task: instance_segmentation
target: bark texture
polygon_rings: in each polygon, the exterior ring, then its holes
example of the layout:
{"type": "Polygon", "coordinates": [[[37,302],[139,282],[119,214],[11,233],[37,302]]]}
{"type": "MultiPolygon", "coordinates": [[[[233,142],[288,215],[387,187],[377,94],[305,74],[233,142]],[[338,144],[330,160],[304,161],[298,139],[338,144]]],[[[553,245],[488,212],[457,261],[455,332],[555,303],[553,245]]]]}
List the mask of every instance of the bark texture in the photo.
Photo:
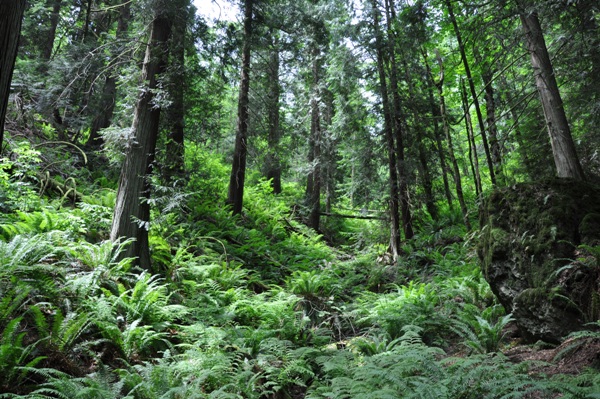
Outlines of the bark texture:
{"type": "Polygon", "coordinates": [[[184,85],[181,83],[185,81],[186,74],[185,71],[185,38],[188,16],[188,0],[177,0],[178,7],[173,19],[172,33],[169,48],[171,55],[169,84],[168,88],[170,103],[167,112],[168,130],[167,137],[165,167],[165,171],[164,175],[167,182],[173,183],[179,178],[183,177],[184,171],[184,164],[185,148],[184,144],[185,120],[184,85]]]}
{"type": "Polygon", "coordinates": [[[377,67],[378,71],[384,119],[384,133],[388,155],[389,184],[390,194],[390,252],[395,262],[398,256],[398,251],[400,247],[400,238],[399,192],[398,177],[396,167],[396,157],[392,121],[384,62],[384,44],[381,35],[379,13],[377,6],[377,0],[372,0],[373,16],[373,22],[375,33],[377,60],[377,67]]]}
{"type": "MultiPolygon", "coordinates": [[[[100,130],[108,127],[111,125],[116,100],[118,71],[113,71],[106,76],[102,94],[99,107],[99,112],[94,119],[90,131],[90,136],[86,144],[90,147],[97,148],[102,145],[102,139],[99,133],[100,130]]],[[[118,42],[124,38],[127,32],[129,25],[129,20],[131,19],[130,2],[125,2],[120,9],[116,33],[116,41],[118,42]]]]}
{"type": "Polygon", "coordinates": [[[4,125],[12,77],[17,51],[22,19],[26,3],[26,0],[4,0],[0,2],[0,154],[2,151],[4,125]]]}
{"type": "Polygon", "coordinates": [[[320,220],[321,175],[321,155],[322,129],[319,102],[320,95],[319,91],[320,69],[321,69],[319,60],[320,52],[317,47],[313,51],[312,83],[311,108],[311,128],[309,140],[309,147],[308,162],[311,168],[307,178],[307,185],[306,194],[309,210],[308,225],[319,232],[320,220]]]}
{"type": "Polygon", "coordinates": [[[157,87],[157,75],[163,71],[165,66],[167,53],[167,42],[170,32],[170,21],[165,15],[158,15],[153,22],[151,36],[146,51],[142,72],[143,86],[136,106],[127,156],[122,167],[111,232],[111,240],[116,240],[120,238],[135,238],[135,242],[129,247],[124,255],[128,257],[135,257],[142,268],[150,268],[150,259],[148,239],[148,233],[150,210],[148,200],[150,193],[150,187],[147,177],[151,172],[159,129],[160,109],[153,104],[154,96],[152,90],[157,87]]]}
{"type": "Polygon", "coordinates": [[[240,214],[243,206],[243,198],[245,178],[247,151],[247,142],[249,111],[249,96],[251,49],[253,0],[245,0],[244,27],[244,41],[242,53],[242,66],[238,107],[237,131],[228,194],[228,202],[232,207],[233,214],[240,214]]]}
{"type": "Polygon", "coordinates": [[[563,178],[572,178],[583,181],[584,175],[574,144],[557,83],[537,13],[533,12],[521,11],[520,17],[525,34],[527,47],[530,54],[536,85],[542,104],[547,128],[550,138],[554,160],[558,177],[563,178]]]}
{"type": "Polygon", "coordinates": [[[279,77],[280,73],[280,57],[278,40],[271,31],[272,43],[272,47],[269,62],[270,87],[268,99],[269,103],[268,120],[269,127],[268,140],[268,149],[266,171],[266,175],[267,179],[271,180],[271,185],[275,194],[279,194],[282,190],[281,183],[281,167],[278,153],[280,137],[280,94],[281,90],[279,77]]]}
{"type": "Polygon", "coordinates": [[[474,84],[469,62],[467,58],[461,33],[453,10],[452,3],[450,0],[445,0],[451,22],[453,26],[458,44],[461,57],[465,70],[471,95],[473,99],[473,103],[475,108],[485,153],[490,175],[490,179],[493,185],[496,185],[495,170],[487,138],[484,121],[480,105],[474,84]]]}

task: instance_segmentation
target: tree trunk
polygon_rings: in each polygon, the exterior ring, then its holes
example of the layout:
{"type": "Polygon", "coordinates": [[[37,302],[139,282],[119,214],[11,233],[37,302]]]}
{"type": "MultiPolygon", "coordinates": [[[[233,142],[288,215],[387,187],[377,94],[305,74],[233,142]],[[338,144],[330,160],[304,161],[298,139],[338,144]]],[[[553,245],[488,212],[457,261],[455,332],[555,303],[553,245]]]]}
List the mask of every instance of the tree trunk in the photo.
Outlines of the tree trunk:
{"type": "Polygon", "coordinates": [[[428,97],[433,117],[434,129],[434,133],[437,153],[440,160],[440,165],[442,170],[442,174],[446,199],[450,210],[453,211],[453,203],[452,196],[449,185],[448,177],[447,177],[450,172],[446,162],[438,119],[442,118],[439,107],[435,103],[433,89],[433,83],[434,81],[426,52],[423,48],[422,53],[426,68],[426,73],[429,78],[427,81],[428,97]]]}
{"type": "Polygon", "coordinates": [[[396,167],[396,157],[393,130],[388,91],[384,65],[384,46],[379,25],[379,13],[376,0],[372,0],[373,23],[375,34],[377,58],[377,66],[380,84],[380,91],[381,95],[384,119],[384,132],[388,154],[388,161],[390,197],[390,250],[393,260],[397,261],[400,244],[400,223],[399,204],[398,179],[396,167]]]}
{"type": "Polygon", "coordinates": [[[474,134],[472,122],[469,109],[468,97],[464,80],[461,79],[461,96],[465,119],[465,125],[468,137],[469,149],[469,157],[476,187],[476,194],[478,197],[483,193],[479,164],[479,160],[474,134]]]}
{"type": "MultiPolygon", "coordinates": [[[[86,145],[92,148],[99,148],[102,144],[102,138],[99,133],[100,130],[107,128],[111,125],[116,99],[117,90],[116,85],[117,81],[118,71],[113,71],[106,76],[99,107],[99,112],[92,122],[90,130],[90,135],[86,145]]],[[[124,38],[128,30],[129,24],[129,20],[131,19],[130,2],[126,2],[121,6],[120,10],[116,33],[116,41],[118,42],[124,38]]]]}
{"type": "Polygon", "coordinates": [[[4,0],[0,2],[0,155],[2,152],[4,125],[10,91],[10,85],[17,53],[17,50],[23,14],[26,4],[26,0],[4,0]]]}
{"type": "Polygon", "coordinates": [[[319,91],[320,67],[319,58],[320,52],[316,46],[313,50],[312,84],[311,103],[311,125],[309,141],[309,146],[308,163],[311,169],[307,178],[307,185],[306,194],[309,211],[308,225],[319,232],[320,218],[321,173],[321,151],[322,131],[319,104],[319,99],[320,95],[319,91]]]}
{"type": "Polygon", "coordinates": [[[129,142],[129,148],[121,172],[111,232],[111,240],[116,240],[122,237],[137,239],[127,250],[124,256],[131,257],[136,257],[139,265],[144,268],[150,268],[150,259],[148,239],[150,208],[148,201],[150,193],[150,187],[147,176],[151,173],[159,127],[160,109],[153,104],[154,96],[152,90],[157,88],[157,75],[164,70],[167,56],[166,44],[170,33],[170,19],[163,13],[156,16],[152,24],[152,29],[149,42],[147,47],[142,72],[143,87],[139,96],[134,115],[132,130],[132,137],[129,142]]]}
{"type": "Polygon", "coordinates": [[[233,214],[240,214],[242,210],[246,167],[247,149],[247,139],[249,116],[249,101],[250,67],[252,26],[253,0],[245,0],[244,27],[244,41],[242,53],[242,62],[238,110],[237,131],[228,194],[228,202],[232,207],[233,214]]]}
{"type": "Polygon", "coordinates": [[[476,112],[480,129],[483,144],[489,169],[490,179],[493,185],[496,185],[496,181],[494,167],[487,138],[485,126],[479,102],[475,88],[469,64],[464,47],[461,34],[454,14],[452,5],[450,0],[445,0],[451,22],[453,25],[465,71],[476,112]]]}
{"type": "Polygon", "coordinates": [[[167,111],[168,130],[166,147],[165,168],[165,178],[167,183],[174,183],[177,178],[183,177],[185,167],[184,162],[185,151],[184,142],[185,118],[184,95],[184,85],[180,82],[184,82],[186,77],[185,68],[185,39],[188,17],[188,0],[177,0],[178,7],[177,12],[173,14],[173,26],[169,48],[171,56],[169,84],[168,87],[169,97],[171,102],[167,111]]]}
{"type": "MultiPolygon", "coordinates": [[[[438,220],[438,213],[433,194],[433,184],[427,158],[427,152],[423,141],[427,134],[425,129],[421,123],[419,123],[419,116],[416,107],[412,107],[412,117],[415,122],[415,129],[416,131],[414,135],[419,154],[419,164],[418,169],[421,179],[425,196],[425,204],[428,212],[433,220],[438,220]]],[[[409,102],[416,102],[416,90],[414,86],[412,77],[409,71],[407,63],[403,62],[404,71],[409,93],[409,102]]]]}
{"type": "Polygon", "coordinates": [[[492,83],[492,74],[490,71],[482,72],[482,77],[485,88],[485,92],[487,123],[487,127],[489,134],[489,142],[494,173],[497,181],[500,180],[500,184],[503,184],[502,158],[501,153],[500,143],[498,139],[498,131],[496,123],[496,109],[494,95],[494,89],[492,83]]]}
{"type": "Polygon", "coordinates": [[[390,73],[390,89],[392,93],[392,104],[393,126],[396,148],[396,156],[398,173],[400,204],[403,231],[406,239],[411,239],[414,235],[412,224],[412,219],[410,209],[407,172],[406,172],[404,151],[405,149],[402,112],[398,84],[398,72],[397,63],[395,55],[395,34],[391,25],[395,17],[393,15],[393,6],[390,1],[386,0],[386,17],[388,36],[388,45],[389,59],[391,68],[390,73]]]}
{"type": "Polygon", "coordinates": [[[268,138],[268,149],[266,171],[266,176],[271,182],[271,186],[275,194],[279,194],[282,190],[281,183],[281,169],[279,156],[280,126],[280,94],[281,90],[279,77],[280,73],[280,57],[278,40],[271,31],[272,45],[269,63],[269,81],[270,87],[268,97],[269,101],[268,120],[269,129],[268,138]]]}
{"type": "Polygon", "coordinates": [[[320,97],[323,99],[324,107],[322,118],[321,146],[322,162],[322,168],[321,169],[323,184],[325,191],[325,208],[327,213],[331,213],[334,200],[335,200],[335,188],[336,162],[336,140],[332,137],[330,129],[332,125],[334,114],[334,94],[328,89],[324,89],[320,97]]]}
{"type": "Polygon", "coordinates": [[[443,124],[443,128],[448,144],[449,154],[453,168],[453,172],[455,187],[463,218],[464,223],[469,231],[471,227],[468,217],[468,209],[465,202],[462,187],[460,171],[454,152],[450,128],[447,118],[447,113],[443,91],[444,73],[442,61],[438,54],[438,62],[440,66],[440,78],[436,85],[438,90],[440,101],[440,113],[442,117],[443,124]]]}
{"type": "Polygon", "coordinates": [[[42,38],[44,39],[41,44],[41,50],[42,60],[47,62],[51,59],[53,50],[56,33],[57,28],[60,17],[60,12],[62,0],[51,0],[47,2],[47,6],[52,6],[52,12],[50,18],[50,25],[48,29],[46,37],[42,38]]]}
{"type": "Polygon", "coordinates": [[[557,83],[537,13],[520,10],[520,17],[525,34],[527,47],[530,54],[536,84],[540,97],[544,113],[547,128],[550,138],[554,160],[558,177],[563,178],[571,178],[584,181],[584,174],[578,158],[565,112],[557,83]]]}

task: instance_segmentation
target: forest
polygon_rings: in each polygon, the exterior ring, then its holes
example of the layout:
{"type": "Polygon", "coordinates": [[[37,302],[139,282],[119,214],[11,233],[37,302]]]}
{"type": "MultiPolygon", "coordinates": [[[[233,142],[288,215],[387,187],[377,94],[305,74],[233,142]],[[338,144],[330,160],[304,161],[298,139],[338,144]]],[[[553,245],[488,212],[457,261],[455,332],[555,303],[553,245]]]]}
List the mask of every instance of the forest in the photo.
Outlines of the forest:
{"type": "Polygon", "coordinates": [[[211,0],[0,0],[0,399],[201,399],[600,398],[600,2],[589,0],[211,0]]]}

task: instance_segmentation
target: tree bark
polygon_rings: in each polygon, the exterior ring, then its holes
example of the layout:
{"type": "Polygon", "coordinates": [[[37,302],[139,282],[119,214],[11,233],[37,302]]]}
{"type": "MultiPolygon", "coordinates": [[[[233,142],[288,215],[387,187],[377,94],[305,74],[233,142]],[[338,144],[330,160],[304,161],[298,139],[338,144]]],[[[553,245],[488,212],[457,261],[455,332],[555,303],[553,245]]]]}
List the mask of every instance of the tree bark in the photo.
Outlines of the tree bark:
{"type": "Polygon", "coordinates": [[[494,173],[497,181],[500,180],[500,184],[503,184],[502,158],[501,153],[500,143],[498,139],[498,131],[496,123],[496,109],[494,95],[494,89],[492,83],[492,72],[487,71],[482,73],[483,82],[485,86],[486,116],[487,127],[489,134],[489,142],[493,167],[494,167],[494,173]]]}
{"type": "Polygon", "coordinates": [[[0,155],[2,152],[4,125],[10,91],[10,85],[17,53],[18,44],[21,27],[22,19],[26,4],[25,0],[5,0],[0,2],[0,155]]]}
{"type": "Polygon", "coordinates": [[[244,27],[244,41],[242,53],[242,62],[240,86],[238,105],[238,112],[237,129],[233,160],[228,193],[228,198],[227,202],[231,205],[233,214],[240,214],[242,210],[246,167],[247,149],[247,139],[249,116],[249,101],[250,67],[252,26],[253,0],[245,0],[244,27]]]}
{"type": "Polygon", "coordinates": [[[403,119],[398,84],[398,76],[399,76],[396,58],[395,43],[395,34],[392,27],[392,21],[396,18],[393,14],[393,5],[390,0],[386,0],[386,17],[388,36],[388,53],[390,65],[390,89],[392,93],[392,104],[393,126],[396,148],[396,156],[398,173],[400,205],[403,232],[406,239],[411,239],[414,235],[414,231],[412,225],[412,218],[410,210],[407,172],[406,172],[404,151],[405,149],[405,133],[403,130],[403,119]]]}
{"type": "Polygon", "coordinates": [[[269,63],[269,81],[270,87],[268,97],[269,101],[268,120],[269,129],[268,138],[268,149],[266,171],[266,176],[271,182],[273,193],[278,194],[282,192],[281,179],[281,168],[279,156],[280,126],[280,94],[281,90],[279,77],[280,73],[280,56],[279,43],[273,32],[270,32],[272,40],[272,45],[269,63]]]}
{"type": "Polygon", "coordinates": [[[52,12],[50,18],[50,25],[48,29],[46,37],[42,38],[44,39],[41,44],[41,50],[42,60],[47,62],[51,59],[53,50],[56,33],[57,28],[60,17],[60,12],[62,0],[51,0],[46,4],[52,7],[52,12]]]}
{"type": "Polygon", "coordinates": [[[389,95],[388,91],[384,65],[384,44],[382,38],[379,22],[380,17],[376,0],[372,0],[373,24],[376,44],[375,42],[377,57],[377,68],[379,77],[384,121],[384,133],[388,155],[389,184],[390,194],[390,252],[394,261],[398,259],[398,253],[400,246],[400,230],[399,197],[398,178],[396,166],[396,156],[392,123],[392,119],[389,102],[389,95]]]}
{"type": "Polygon", "coordinates": [[[463,192],[460,171],[457,160],[455,156],[450,128],[447,118],[447,114],[444,95],[443,91],[444,73],[442,59],[438,56],[438,62],[440,66],[440,78],[436,85],[438,90],[440,101],[440,113],[442,116],[443,128],[448,144],[449,154],[453,168],[453,174],[457,196],[463,216],[464,223],[468,230],[471,230],[471,225],[468,218],[468,209],[465,202],[463,192]]]}
{"type": "MultiPolygon", "coordinates": [[[[106,76],[99,107],[99,112],[91,123],[90,134],[86,145],[92,148],[99,148],[102,144],[102,138],[99,133],[100,130],[107,128],[111,125],[116,101],[117,87],[116,87],[118,71],[112,71],[106,76]]],[[[130,2],[126,1],[121,7],[118,20],[115,38],[117,42],[123,39],[128,31],[129,21],[131,19],[130,2]]]]}
{"type": "Polygon", "coordinates": [[[147,46],[142,72],[143,87],[141,90],[135,110],[132,128],[132,136],[129,142],[129,148],[121,172],[114,213],[111,234],[111,240],[115,241],[120,238],[135,238],[135,242],[127,249],[124,256],[137,258],[137,263],[144,268],[150,268],[150,259],[148,237],[150,210],[148,201],[150,193],[150,185],[147,178],[151,174],[159,128],[160,109],[153,104],[154,97],[153,90],[157,88],[157,75],[164,71],[167,57],[167,42],[170,32],[171,21],[166,15],[161,13],[154,18],[149,42],[147,46]]]}
{"type": "MultiPolygon", "coordinates": [[[[425,195],[425,204],[428,212],[433,220],[438,220],[438,212],[433,193],[433,184],[428,164],[427,153],[425,145],[423,141],[427,134],[425,129],[421,123],[419,123],[419,116],[416,107],[412,107],[412,117],[415,122],[415,126],[416,134],[414,134],[419,156],[419,164],[418,169],[425,195]]],[[[416,102],[416,90],[413,83],[413,80],[406,62],[403,62],[404,71],[409,93],[409,102],[416,102]]]]}
{"type": "Polygon", "coordinates": [[[184,90],[184,85],[180,83],[185,81],[185,37],[188,18],[188,0],[177,0],[178,7],[177,12],[173,14],[173,24],[169,46],[171,56],[169,84],[168,86],[169,98],[171,102],[168,108],[168,128],[166,148],[165,167],[165,178],[167,183],[174,183],[177,178],[183,177],[185,167],[184,162],[185,151],[184,142],[185,121],[184,90]]]}
{"type": "Polygon", "coordinates": [[[309,210],[308,226],[319,232],[320,218],[321,175],[321,150],[322,132],[321,119],[319,105],[319,96],[320,64],[319,60],[320,52],[316,46],[313,50],[312,82],[311,105],[311,124],[309,142],[308,164],[312,167],[307,178],[307,185],[306,194],[309,210]]]}
{"type": "Polygon", "coordinates": [[[463,110],[465,118],[465,127],[467,132],[469,147],[469,157],[476,188],[476,194],[478,197],[483,193],[479,164],[479,157],[477,153],[477,149],[474,134],[472,122],[469,110],[469,105],[466,87],[463,80],[461,78],[461,94],[463,110]]]}
{"type": "Polygon", "coordinates": [[[574,144],[550,58],[546,45],[537,13],[520,9],[520,17],[525,34],[527,47],[530,54],[536,86],[542,103],[546,124],[550,139],[557,175],[561,178],[571,178],[584,181],[584,174],[574,144]]]}
{"type": "Polygon", "coordinates": [[[496,180],[494,167],[487,138],[485,126],[479,102],[475,88],[470,68],[470,65],[467,58],[461,33],[459,29],[452,5],[451,0],[445,0],[451,22],[453,26],[457,40],[461,57],[464,67],[476,112],[484,148],[489,169],[490,179],[493,185],[496,185],[496,180]]]}
{"type": "Polygon", "coordinates": [[[433,89],[433,83],[434,81],[426,52],[423,48],[422,53],[426,68],[426,73],[429,79],[427,79],[428,98],[433,116],[434,130],[434,135],[438,156],[440,160],[440,165],[442,170],[442,174],[446,199],[450,210],[453,211],[453,200],[449,185],[448,176],[450,173],[449,169],[447,165],[438,121],[441,117],[439,108],[435,103],[433,89]]]}

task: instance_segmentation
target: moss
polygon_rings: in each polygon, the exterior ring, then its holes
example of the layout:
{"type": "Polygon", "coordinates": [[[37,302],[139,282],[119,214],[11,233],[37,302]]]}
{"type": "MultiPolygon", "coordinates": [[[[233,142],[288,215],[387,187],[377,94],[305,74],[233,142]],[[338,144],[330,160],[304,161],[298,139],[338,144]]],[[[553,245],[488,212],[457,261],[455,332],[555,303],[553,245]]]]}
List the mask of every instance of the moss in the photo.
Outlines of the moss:
{"type": "MultiPolygon", "coordinates": [[[[567,290],[561,295],[551,297],[551,288],[557,284],[556,271],[576,257],[576,247],[582,243],[589,243],[590,236],[600,241],[600,188],[587,183],[568,180],[556,180],[533,183],[524,183],[496,190],[483,201],[480,210],[481,237],[478,250],[484,275],[506,308],[511,309],[515,298],[524,295],[519,301],[532,309],[529,314],[534,315],[536,306],[549,311],[557,306],[564,308],[570,302],[580,308],[591,308],[588,295],[585,305],[572,300],[575,296],[567,290]]],[[[566,313],[574,310],[565,309],[566,313]]]]}

